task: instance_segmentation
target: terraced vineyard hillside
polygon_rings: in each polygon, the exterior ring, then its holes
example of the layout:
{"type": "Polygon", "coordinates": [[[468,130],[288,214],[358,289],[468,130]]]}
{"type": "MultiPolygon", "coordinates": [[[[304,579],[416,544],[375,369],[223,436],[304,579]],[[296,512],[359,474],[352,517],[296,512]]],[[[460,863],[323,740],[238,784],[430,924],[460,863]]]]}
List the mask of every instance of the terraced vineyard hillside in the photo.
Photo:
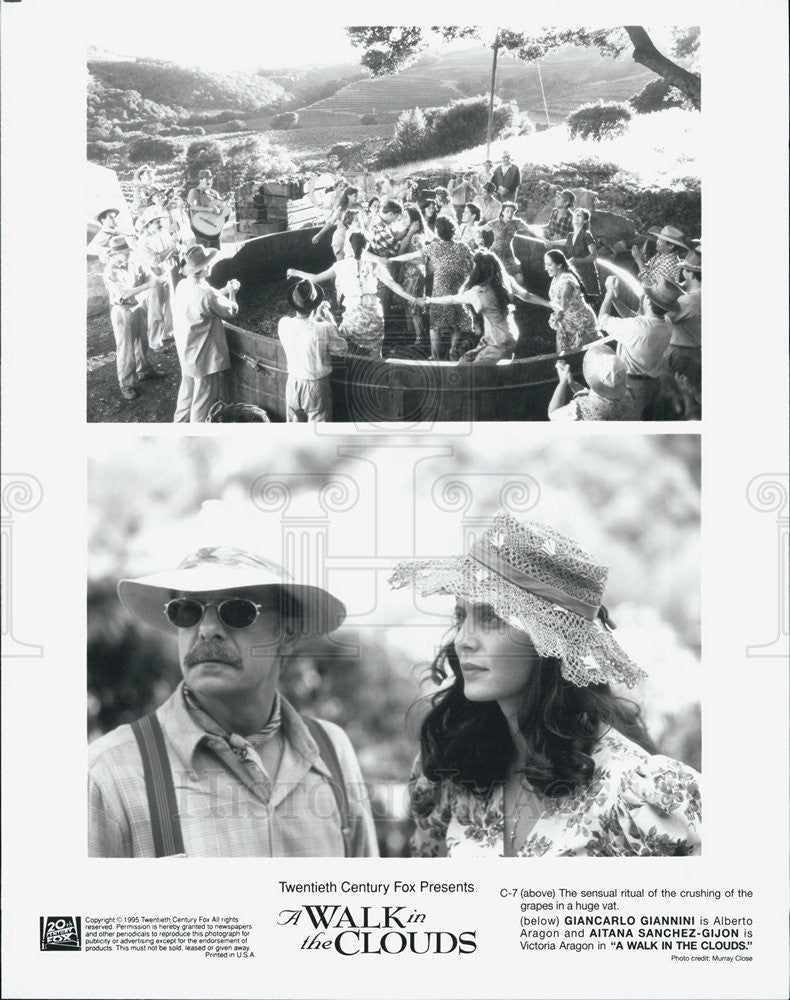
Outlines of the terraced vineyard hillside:
{"type": "MultiPolygon", "coordinates": [[[[458,98],[487,92],[490,80],[491,54],[489,48],[481,47],[426,57],[412,67],[393,76],[360,80],[340,89],[334,94],[299,111],[301,125],[354,124],[360,115],[373,113],[390,118],[407,109],[440,106],[458,98]]],[[[625,100],[637,93],[654,75],[627,58],[614,59],[601,57],[597,52],[572,47],[545,58],[540,65],[551,121],[555,122],[565,118],[573,109],[590,100],[604,99],[625,100]]],[[[498,60],[497,95],[505,99],[515,99],[521,109],[537,120],[545,121],[538,66],[505,56],[498,60]]]]}

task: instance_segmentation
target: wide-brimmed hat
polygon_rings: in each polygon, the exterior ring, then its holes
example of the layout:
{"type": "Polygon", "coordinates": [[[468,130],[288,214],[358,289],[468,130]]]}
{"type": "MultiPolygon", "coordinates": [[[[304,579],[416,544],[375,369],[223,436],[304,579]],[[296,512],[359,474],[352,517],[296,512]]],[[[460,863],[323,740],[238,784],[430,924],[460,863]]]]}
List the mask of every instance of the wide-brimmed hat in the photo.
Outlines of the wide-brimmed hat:
{"type": "Polygon", "coordinates": [[[135,181],[139,181],[142,174],[148,171],[152,171],[152,167],[148,164],[143,164],[136,169],[134,173],[134,177],[135,181]]]}
{"type": "Polygon", "coordinates": [[[683,248],[688,249],[683,232],[679,229],[670,225],[666,225],[662,228],[657,227],[650,227],[648,230],[649,233],[683,248]]]}
{"type": "Polygon", "coordinates": [[[702,271],[701,253],[696,250],[690,250],[681,263],[681,267],[694,271],[702,271]]]}
{"type": "Polygon", "coordinates": [[[181,272],[186,276],[199,272],[209,264],[219,252],[216,248],[206,248],[201,244],[195,244],[186,251],[184,262],[181,268],[181,272]]]}
{"type": "Polygon", "coordinates": [[[679,297],[684,294],[684,289],[676,282],[662,276],[655,283],[644,286],[644,292],[651,302],[663,309],[670,311],[676,307],[679,297]]]}
{"type": "Polygon", "coordinates": [[[627,373],[623,361],[607,346],[595,343],[586,350],[583,361],[583,374],[589,388],[598,395],[610,400],[621,400],[627,391],[627,373]]]}
{"type": "Polygon", "coordinates": [[[124,235],[119,235],[111,238],[107,246],[107,252],[110,254],[123,251],[130,251],[133,249],[124,235]]]}
{"type": "Polygon", "coordinates": [[[560,658],[562,676],[577,686],[613,682],[632,686],[646,675],[615,642],[602,602],[608,569],[572,539],[548,525],[533,521],[520,521],[507,511],[498,511],[489,526],[471,546],[467,554],[447,558],[398,562],[389,581],[395,590],[413,583],[422,597],[434,594],[454,595],[474,604],[489,604],[499,618],[528,635],[539,656],[560,658]]]}
{"type": "Polygon", "coordinates": [[[211,179],[213,176],[211,170],[207,169],[201,169],[198,173],[198,179],[211,179]]]}
{"type": "Polygon", "coordinates": [[[298,312],[308,314],[312,312],[320,305],[324,298],[323,289],[308,279],[303,279],[286,291],[287,302],[298,312]]]}
{"type": "Polygon", "coordinates": [[[151,205],[141,213],[139,222],[141,227],[144,228],[152,222],[158,220],[166,220],[168,217],[166,213],[161,210],[158,206],[151,205]]]}
{"type": "Polygon", "coordinates": [[[323,588],[298,582],[281,566],[257,553],[228,545],[210,545],[195,550],[187,555],[176,569],[157,573],[134,579],[122,579],[118,585],[118,595],[125,608],[137,618],[158,629],[173,633],[178,631],[164,613],[164,607],[173,597],[181,594],[206,595],[239,591],[252,592],[259,602],[271,602],[284,593],[298,602],[303,634],[322,635],[332,632],[342,624],[346,615],[345,605],[323,588]]]}
{"type": "Polygon", "coordinates": [[[120,210],[114,206],[102,209],[95,217],[96,221],[101,224],[106,216],[111,213],[120,214],[120,210]]]}

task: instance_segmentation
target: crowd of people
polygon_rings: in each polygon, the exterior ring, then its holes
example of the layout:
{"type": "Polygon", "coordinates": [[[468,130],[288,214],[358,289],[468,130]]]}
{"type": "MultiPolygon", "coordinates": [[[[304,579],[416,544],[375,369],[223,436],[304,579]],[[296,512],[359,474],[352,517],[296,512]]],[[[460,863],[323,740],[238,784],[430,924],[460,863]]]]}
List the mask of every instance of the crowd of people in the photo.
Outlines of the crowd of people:
{"type": "MultiPolygon", "coordinates": [[[[290,421],[331,420],[331,355],[350,353],[380,360],[393,352],[391,316],[400,311],[408,342],[428,359],[466,364],[512,360],[520,334],[515,318],[515,298],[547,310],[558,356],[585,350],[585,387],[575,382],[567,363],[557,360],[559,381],[549,407],[549,419],[692,419],[700,417],[701,349],[701,246],[672,224],[653,228],[631,252],[638,269],[639,306],[632,310],[616,274],[601,280],[590,211],[576,203],[574,191],[558,188],[547,223],[530,225],[518,216],[519,170],[506,151],[497,167],[489,160],[478,170],[455,174],[446,186],[422,187],[412,179],[398,181],[386,173],[377,180],[366,171],[360,184],[348,183],[336,157],[331,157],[321,202],[309,191],[326,216],[312,243],[330,240],[335,263],[317,274],[290,267],[286,276],[299,282],[286,295],[296,316],[280,319],[278,330],[288,364],[287,412],[290,421]],[[516,241],[523,238],[541,245],[549,285],[547,298],[526,288],[516,241]],[[321,285],[333,281],[338,309],[332,312],[321,285]],[[655,238],[655,254],[646,254],[650,238],[655,238]]],[[[204,420],[219,397],[219,373],[231,365],[222,320],[235,315],[237,280],[218,291],[207,280],[229,204],[213,191],[211,172],[203,169],[184,206],[176,192],[156,186],[150,166],[136,172],[134,196],[134,233],[120,233],[117,208],[106,209],[96,218],[101,227],[89,249],[106,261],[104,279],[110,300],[121,394],[129,400],[137,395],[136,381],[164,377],[147,356],[174,339],[183,375],[174,420],[204,420]]]]}

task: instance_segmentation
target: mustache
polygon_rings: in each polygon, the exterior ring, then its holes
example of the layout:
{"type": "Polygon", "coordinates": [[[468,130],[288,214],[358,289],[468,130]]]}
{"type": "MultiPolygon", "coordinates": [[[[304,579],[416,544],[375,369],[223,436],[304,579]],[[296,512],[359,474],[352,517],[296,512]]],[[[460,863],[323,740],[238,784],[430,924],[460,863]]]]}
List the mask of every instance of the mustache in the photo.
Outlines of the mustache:
{"type": "Polygon", "coordinates": [[[197,641],[184,657],[185,666],[192,666],[200,662],[213,661],[224,662],[236,666],[242,666],[242,658],[238,651],[220,641],[211,639],[197,641]]]}

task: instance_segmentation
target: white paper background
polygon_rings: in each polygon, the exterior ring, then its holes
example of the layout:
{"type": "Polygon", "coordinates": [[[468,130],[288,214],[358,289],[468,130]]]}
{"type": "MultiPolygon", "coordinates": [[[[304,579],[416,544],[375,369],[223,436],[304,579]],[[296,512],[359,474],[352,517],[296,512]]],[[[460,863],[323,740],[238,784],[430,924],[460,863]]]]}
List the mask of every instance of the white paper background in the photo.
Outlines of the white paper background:
{"type": "MultiPolygon", "coordinates": [[[[97,441],[131,442],[143,427],[85,425],[83,200],[85,48],[91,33],[89,5],[24,0],[2,4],[2,168],[3,490],[20,474],[36,477],[43,491],[40,505],[26,512],[2,511],[6,557],[4,639],[42,645],[43,657],[3,657],[3,995],[31,997],[565,997],[779,997],[787,995],[787,659],[746,657],[745,649],[775,637],[781,601],[779,516],[787,519],[786,131],[787,115],[786,21],[784,3],[762,0],[737,9],[665,2],[659,10],[665,23],[702,23],[705,143],[703,196],[706,288],[703,456],[703,762],[706,814],[704,856],[698,859],[479,863],[292,860],[88,861],[85,857],[85,460],[97,441]],[[756,920],[752,963],[671,963],[662,955],[522,952],[498,890],[503,887],[610,886],[643,885],[752,888],[754,905],[708,907],[709,912],[751,914],[756,920]],[[474,880],[475,896],[421,898],[432,927],[477,927],[479,951],[468,958],[356,958],[296,951],[293,936],[273,926],[281,905],[275,881],[283,879],[474,880]],[[237,965],[184,956],[59,955],[38,952],[38,917],[51,913],[192,915],[232,913],[254,924],[255,959],[237,965]],[[761,474],[785,485],[783,509],[759,511],[747,501],[747,485],[761,474]]],[[[304,3],[296,9],[258,5],[261,32],[318,32],[326,14],[304,3]]],[[[481,10],[458,3],[441,7],[401,4],[387,13],[403,22],[475,23],[481,10]]],[[[475,434],[607,433],[614,449],[622,427],[545,428],[523,424],[476,429],[475,434]]],[[[570,3],[537,12],[546,22],[582,23],[601,11],[570,3]]],[[[613,23],[655,17],[654,6],[608,3],[605,16],[613,23]]],[[[333,5],[336,22],[369,23],[370,7],[333,5]]],[[[236,23],[218,3],[217,45],[231,45],[236,23]]],[[[266,431],[277,444],[308,428],[272,427],[266,431]]],[[[118,18],[139,17],[138,5],[118,2],[118,18]]],[[[198,5],[183,3],[185,32],[191,29],[198,5]]],[[[145,433],[177,436],[183,429],[157,425],[145,433]]],[[[501,18],[514,23],[522,8],[515,7],[501,18]]],[[[215,433],[237,433],[220,424],[215,433]]]]}

